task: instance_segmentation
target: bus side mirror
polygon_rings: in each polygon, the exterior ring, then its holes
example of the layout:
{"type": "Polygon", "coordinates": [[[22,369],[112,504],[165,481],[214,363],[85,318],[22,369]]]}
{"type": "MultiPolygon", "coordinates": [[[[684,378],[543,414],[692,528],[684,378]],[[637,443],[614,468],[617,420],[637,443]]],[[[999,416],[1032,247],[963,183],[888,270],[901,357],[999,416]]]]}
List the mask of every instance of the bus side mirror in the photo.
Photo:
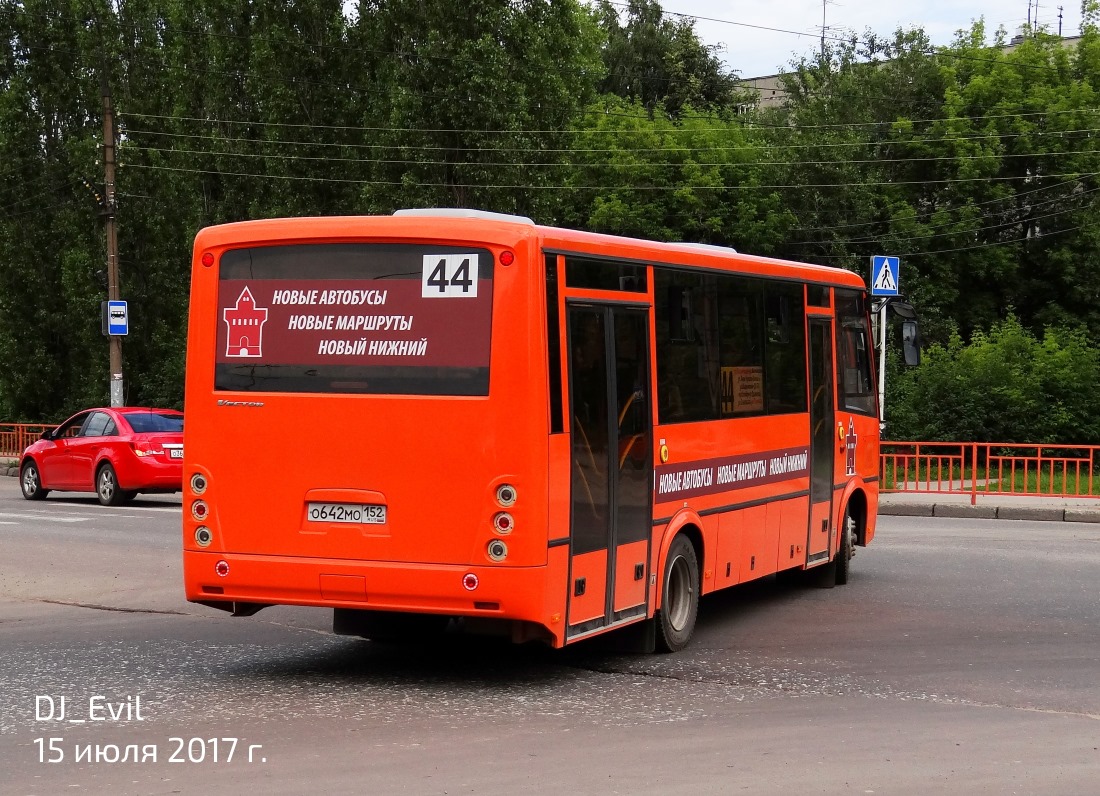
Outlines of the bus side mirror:
{"type": "Polygon", "coordinates": [[[904,359],[906,366],[919,366],[921,359],[919,326],[917,320],[904,320],[902,324],[902,338],[904,359]]]}

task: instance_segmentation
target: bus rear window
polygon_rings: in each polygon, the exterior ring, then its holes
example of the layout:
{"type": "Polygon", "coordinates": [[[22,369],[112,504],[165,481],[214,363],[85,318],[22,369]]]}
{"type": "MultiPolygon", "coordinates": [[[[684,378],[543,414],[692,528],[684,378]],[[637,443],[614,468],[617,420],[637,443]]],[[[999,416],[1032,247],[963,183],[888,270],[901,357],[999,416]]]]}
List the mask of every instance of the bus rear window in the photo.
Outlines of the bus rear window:
{"type": "Polygon", "coordinates": [[[488,395],[492,302],[493,256],[484,248],[416,244],[311,244],[242,248],[224,252],[220,264],[214,388],[220,391],[432,395],[488,395]]]}

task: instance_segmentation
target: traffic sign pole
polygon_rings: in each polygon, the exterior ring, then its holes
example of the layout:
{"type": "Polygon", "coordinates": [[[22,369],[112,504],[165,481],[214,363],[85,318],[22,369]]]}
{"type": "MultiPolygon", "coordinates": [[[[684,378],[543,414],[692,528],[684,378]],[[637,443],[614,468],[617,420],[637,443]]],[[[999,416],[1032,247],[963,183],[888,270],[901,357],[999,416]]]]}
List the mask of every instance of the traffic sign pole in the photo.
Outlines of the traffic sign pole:
{"type": "Polygon", "coordinates": [[[884,427],[885,419],[884,407],[885,403],[887,324],[887,311],[891,298],[900,297],[900,261],[898,257],[878,255],[871,257],[871,281],[870,288],[871,296],[880,298],[879,319],[879,405],[880,427],[884,427]]]}
{"type": "Polygon", "coordinates": [[[881,303],[879,322],[880,341],[879,350],[879,402],[880,430],[885,425],[884,414],[886,371],[886,347],[887,333],[886,335],[888,301],[884,299],[881,303]]]}
{"type": "MultiPolygon", "coordinates": [[[[116,220],[115,151],[115,134],[111,93],[107,80],[104,75],[101,79],[101,89],[103,105],[103,119],[105,182],[105,211],[107,252],[108,302],[118,301],[120,297],[118,259],[118,245],[116,220]]],[[[124,389],[122,363],[121,336],[111,334],[109,338],[110,404],[113,408],[124,406],[124,389]]]]}

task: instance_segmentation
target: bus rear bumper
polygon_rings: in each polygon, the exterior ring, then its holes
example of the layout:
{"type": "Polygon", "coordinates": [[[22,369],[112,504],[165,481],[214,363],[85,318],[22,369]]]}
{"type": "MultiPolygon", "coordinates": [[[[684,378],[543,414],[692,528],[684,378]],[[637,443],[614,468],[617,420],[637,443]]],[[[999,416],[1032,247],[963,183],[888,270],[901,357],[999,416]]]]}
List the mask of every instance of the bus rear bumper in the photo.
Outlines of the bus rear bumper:
{"type": "Polygon", "coordinates": [[[184,551],[184,577],[187,600],[205,604],[224,603],[229,610],[229,604],[292,605],[405,612],[520,620],[542,625],[555,637],[563,632],[563,621],[546,599],[546,567],[475,566],[374,562],[184,551]]]}

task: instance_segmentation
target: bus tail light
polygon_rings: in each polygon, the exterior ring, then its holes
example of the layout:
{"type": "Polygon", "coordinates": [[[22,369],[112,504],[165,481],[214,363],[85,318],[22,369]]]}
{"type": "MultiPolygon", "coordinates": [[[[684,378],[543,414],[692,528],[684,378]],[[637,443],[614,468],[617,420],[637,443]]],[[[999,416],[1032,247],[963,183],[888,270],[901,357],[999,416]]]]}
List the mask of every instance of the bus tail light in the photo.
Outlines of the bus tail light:
{"type": "Polygon", "coordinates": [[[502,266],[510,266],[515,260],[515,256],[513,252],[509,250],[503,250],[500,254],[498,259],[502,266]]]}
{"type": "Polygon", "coordinates": [[[196,529],[195,536],[196,543],[201,547],[207,547],[211,544],[212,536],[210,529],[205,526],[200,526],[196,529]]]}
{"type": "Polygon", "coordinates": [[[487,553],[490,559],[495,562],[500,562],[506,559],[508,552],[506,544],[500,540],[493,540],[488,544],[487,553]]]}
{"type": "Polygon", "coordinates": [[[504,535],[508,534],[513,530],[514,524],[514,517],[508,512],[498,512],[493,519],[494,530],[498,533],[504,535]]]}
{"type": "Polygon", "coordinates": [[[193,493],[197,495],[201,495],[206,491],[208,484],[206,477],[200,473],[194,473],[190,480],[190,486],[193,493]]]}
{"type": "Polygon", "coordinates": [[[215,566],[215,570],[216,574],[220,577],[226,577],[229,572],[229,565],[227,561],[223,560],[219,560],[215,566]]]}
{"type": "Polygon", "coordinates": [[[469,591],[473,591],[479,586],[479,580],[476,574],[472,573],[467,573],[462,580],[462,584],[465,589],[469,591]]]}
{"type": "Polygon", "coordinates": [[[496,491],[496,499],[500,506],[506,508],[511,506],[516,502],[517,494],[516,489],[509,484],[501,484],[496,491]]]}
{"type": "Polygon", "coordinates": [[[198,521],[204,520],[208,515],[209,511],[208,506],[204,500],[197,500],[192,503],[191,512],[193,518],[198,521]]]}

